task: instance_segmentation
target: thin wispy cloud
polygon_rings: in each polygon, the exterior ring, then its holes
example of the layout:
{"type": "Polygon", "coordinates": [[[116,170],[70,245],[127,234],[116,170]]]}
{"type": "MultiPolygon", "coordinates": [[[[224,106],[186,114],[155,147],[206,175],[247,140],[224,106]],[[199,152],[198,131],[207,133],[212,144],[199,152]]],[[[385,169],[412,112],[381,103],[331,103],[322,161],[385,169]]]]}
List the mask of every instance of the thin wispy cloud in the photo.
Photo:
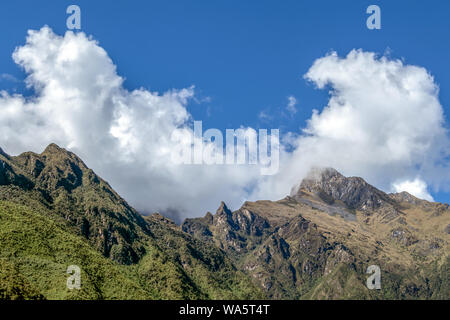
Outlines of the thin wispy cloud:
{"type": "Polygon", "coordinates": [[[297,107],[296,107],[298,103],[296,98],[293,96],[288,96],[288,103],[286,107],[287,112],[292,116],[293,115],[297,113],[297,107]]]}
{"type": "Polygon", "coordinates": [[[17,78],[10,74],[6,73],[2,73],[1,75],[0,73],[0,81],[7,81],[15,83],[19,82],[19,80],[17,78]]]}
{"type": "Polygon", "coordinates": [[[270,110],[266,109],[261,111],[258,113],[258,118],[260,121],[268,123],[269,122],[273,120],[273,116],[271,115],[270,110]]]}

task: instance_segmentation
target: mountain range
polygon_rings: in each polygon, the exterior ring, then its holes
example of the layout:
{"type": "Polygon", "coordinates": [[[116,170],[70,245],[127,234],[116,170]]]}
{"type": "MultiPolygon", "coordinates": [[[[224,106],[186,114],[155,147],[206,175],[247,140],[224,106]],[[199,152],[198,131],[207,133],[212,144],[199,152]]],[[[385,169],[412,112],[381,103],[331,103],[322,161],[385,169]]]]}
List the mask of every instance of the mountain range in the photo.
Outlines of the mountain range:
{"type": "Polygon", "coordinates": [[[450,299],[450,209],[448,205],[419,199],[405,192],[388,194],[372,186],[359,177],[346,177],[331,168],[314,168],[283,200],[246,202],[237,211],[231,211],[223,201],[215,213],[207,212],[204,217],[186,219],[180,226],[160,213],[145,216],[138,213],[76,155],[52,143],[40,154],[29,152],[13,157],[0,150],[0,299],[450,299]],[[366,286],[367,268],[372,265],[380,266],[381,274],[381,289],[370,289],[366,286]],[[81,273],[81,289],[68,289],[67,284],[67,268],[71,265],[79,266],[81,273]]]}

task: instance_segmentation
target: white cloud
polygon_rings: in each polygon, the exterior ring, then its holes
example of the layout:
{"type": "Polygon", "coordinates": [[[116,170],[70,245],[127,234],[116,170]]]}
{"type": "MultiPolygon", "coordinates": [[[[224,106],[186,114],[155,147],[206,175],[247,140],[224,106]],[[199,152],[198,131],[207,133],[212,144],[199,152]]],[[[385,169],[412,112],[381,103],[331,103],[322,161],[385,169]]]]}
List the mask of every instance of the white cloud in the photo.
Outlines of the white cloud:
{"type": "Polygon", "coordinates": [[[171,163],[170,158],[174,143],[171,139],[172,131],[190,132],[192,119],[185,106],[194,95],[194,88],[168,91],[162,94],[141,89],[129,91],[122,86],[124,80],[116,73],[116,67],[103,49],[93,40],[82,33],[67,32],[64,37],[54,34],[50,28],[45,27],[38,31],[29,31],[26,44],[16,49],[13,55],[14,61],[25,69],[28,75],[27,84],[35,90],[36,95],[28,99],[21,95],[11,95],[3,91],[0,96],[0,144],[6,152],[14,154],[29,150],[40,152],[50,143],[54,142],[73,151],[82,157],[90,167],[112,184],[122,196],[138,209],[148,213],[157,210],[185,216],[203,215],[206,210],[215,210],[222,199],[234,207],[239,206],[247,193],[243,188],[259,175],[259,168],[240,166],[216,166],[176,165],[171,163]]]}
{"type": "Polygon", "coordinates": [[[433,197],[431,196],[427,190],[427,185],[424,181],[419,178],[417,178],[413,180],[409,180],[398,182],[393,184],[393,188],[395,192],[401,192],[405,191],[417,197],[418,198],[424,199],[428,201],[434,201],[433,197]]]}
{"type": "MultiPolygon", "coordinates": [[[[295,148],[290,154],[280,149],[280,172],[273,176],[261,176],[258,166],[223,166],[175,165],[170,161],[171,150],[175,147],[171,137],[174,130],[191,135],[192,118],[186,107],[194,97],[194,87],[160,93],[139,89],[129,91],[123,87],[123,78],[117,75],[116,67],[107,54],[96,42],[82,33],[67,32],[64,37],[54,34],[50,28],[45,27],[38,31],[30,31],[25,45],[18,48],[13,55],[14,61],[25,69],[28,75],[27,84],[35,90],[35,96],[11,95],[4,91],[0,92],[0,145],[7,152],[14,154],[29,150],[40,152],[49,143],[54,142],[80,155],[96,172],[109,181],[115,189],[137,209],[147,213],[158,210],[164,213],[179,214],[183,217],[203,215],[206,210],[215,210],[222,199],[235,209],[248,199],[279,199],[288,194],[291,187],[300,180],[312,165],[332,166],[346,174],[361,176],[384,190],[390,190],[397,181],[413,181],[417,177],[436,187],[448,185],[447,164],[444,160],[448,153],[448,142],[443,123],[443,111],[438,99],[438,88],[425,69],[382,58],[378,60],[372,52],[352,51],[346,58],[340,58],[334,53],[317,60],[306,75],[306,79],[313,82],[320,88],[331,87],[331,96],[328,105],[321,111],[314,112],[303,133],[287,133],[283,139],[295,148]]],[[[290,99],[289,103],[295,108],[296,100],[290,99]]],[[[424,196],[426,187],[419,185],[422,189],[424,196]]]]}
{"type": "MultiPolygon", "coordinates": [[[[385,57],[379,58],[373,53],[353,49],[346,57],[340,58],[335,52],[316,60],[305,76],[307,80],[317,85],[319,89],[329,88],[330,98],[327,106],[320,111],[314,110],[303,132],[295,137],[291,135],[289,140],[295,147],[293,154],[285,154],[280,166],[281,170],[277,180],[268,181],[255,193],[255,197],[264,197],[275,194],[279,197],[287,193],[290,186],[299,182],[311,166],[332,166],[344,174],[364,177],[369,182],[386,191],[391,191],[393,182],[413,180],[419,175],[424,182],[436,188],[446,188],[449,184],[449,175],[448,164],[449,146],[447,134],[444,124],[443,110],[438,98],[438,88],[432,76],[423,68],[404,64],[398,60],[391,60],[385,57]]],[[[424,185],[419,196],[426,196],[424,185]]]]}
{"type": "Polygon", "coordinates": [[[297,111],[296,107],[297,103],[298,103],[296,98],[293,96],[288,96],[288,103],[286,107],[286,110],[292,115],[294,115],[297,111]]]}

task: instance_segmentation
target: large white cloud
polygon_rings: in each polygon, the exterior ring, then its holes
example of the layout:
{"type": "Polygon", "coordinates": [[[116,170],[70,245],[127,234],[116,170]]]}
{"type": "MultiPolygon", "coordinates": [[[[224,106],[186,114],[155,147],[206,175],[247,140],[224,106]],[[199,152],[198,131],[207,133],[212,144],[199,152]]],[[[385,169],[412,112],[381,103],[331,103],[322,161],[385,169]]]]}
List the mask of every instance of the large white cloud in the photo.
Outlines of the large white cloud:
{"type": "Polygon", "coordinates": [[[143,89],[129,91],[123,88],[123,79],[117,74],[115,65],[98,43],[82,33],[67,32],[64,37],[54,34],[50,28],[45,27],[38,31],[29,31],[25,46],[18,47],[13,55],[14,61],[26,70],[28,86],[35,90],[35,95],[28,97],[0,92],[0,144],[8,153],[15,154],[28,150],[39,152],[49,143],[54,142],[77,153],[98,173],[106,179],[133,205],[144,212],[163,211],[173,216],[177,214],[184,216],[203,215],[206,209],[213,210],[223,199],[236,208],[246,196],[244,188],[259,175],[258,168],[241,166],[220,166],[176,165],[171,162],[171,151],[176,143],[170,139],[174,130],[190,134],[192,118],[185,107],[194,94],[193,88],[173,90],[160,94],[143,89]]]}
{"type": "Polygon", "coordinates": [[[444,124],[443,110],[438,98],[438,88],[433,78],[424,68],[408,65],[399,60],[391,60],[385,57],[378,57],[373,53],[360,50],[353,50],[343,59],[334,52],[316,60],[305,76],[306,80],[312,82],[320,89],[329,89],[330,99],[327,106],[321,111],[314,110],[307,126],[300,135],[291,137],[291,141],[295,146],[295,150],[280,167],[285,170],[280,174],[281,179],[265,184],[258,194],[262,196],[271,189],[285,192],[288,185],[298,182],[311,165],[333,167],[348,175],[362,176],[371,183],[387,191],[401,191],[400,188],[409,186],[408,190],[418,196],[430,199],[425,182],[436,188],[448,186],[448,165],[446,159],[449,153],[449,146],[447,134],[444,124]]]}
{"type": "Polygon", "coordinates": [[[330,102],[322,111],[315,111],[302,133],[284,133],[284,143],[294,145],[294,152],[281,152],[280,172],[276,175],[263,177],[256,166],[175,165],[170,160],[171,152],[176,146],[170,137],[174,131],[187,135],[192,134],[192,119],[187,109],[188,102],[194,95],[194,88],[171,90],[161,94],[143,89],[126,90],[114,64],[98,43],[82,33],[67,32],[64,36],[55,35],[50,28],[45,27],[38,31],[29,31],[26,44],[16,49],[12,57],[28,74],[27,83],[35,92],[34,96],[11,95],[4,91],[0,94],[0,146],[12,155],[29,150],[40,152],[47,144],[54,142],[79,154],[89,166],[106,179],[136,208],[146,213],[158,210],[173,216],[198,216],[216,208],[222,199],[236,209],[246,199],[277,199],[285,196],[293,185],[299,182],[311,166],[332,166],[346,174],[361,176],[387,192],[403,186],[423,197],[428,197],[426,182],[436,187],[447,186],[449,176],[445,176],[448,142],[443,123],[443,111],[438,99],[438,88],[425,69],[378,57],[371,53],[353,50],[346,58],[340,58],[334,53],[317,60],[305,77],[319,88],[330,87],[330,102]]]}

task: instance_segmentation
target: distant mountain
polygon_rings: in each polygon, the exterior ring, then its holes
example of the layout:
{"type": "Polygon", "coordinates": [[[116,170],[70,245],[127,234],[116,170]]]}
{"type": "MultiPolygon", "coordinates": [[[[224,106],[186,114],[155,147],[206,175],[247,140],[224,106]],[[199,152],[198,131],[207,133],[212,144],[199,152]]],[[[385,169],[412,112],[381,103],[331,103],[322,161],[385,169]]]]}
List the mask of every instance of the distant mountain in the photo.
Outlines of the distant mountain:
{"type": "Polygon", "coordinates": [[[74,154],[52,144],[41,154],[28,152],[12,158],[0,149],[0,299],[319,299],[450,299],[450,209],[448,205],[420,200],[407,193],[386,194],[357,177],[345,177],[332,168],[315,168],[284,200],[247,202],[239,209],[233,212],[222,202],[215,214],[208,213],[202,218],[186,219],[180,227],[159,213],[144,217],[137,212],[74,154]],[[378,265],[381,270],[381,290],[369,290],[366,286],[368,265],[378,265]],[[81,269],[81,290],[66,288],[68,265],[78,265],[81,269]]]}

